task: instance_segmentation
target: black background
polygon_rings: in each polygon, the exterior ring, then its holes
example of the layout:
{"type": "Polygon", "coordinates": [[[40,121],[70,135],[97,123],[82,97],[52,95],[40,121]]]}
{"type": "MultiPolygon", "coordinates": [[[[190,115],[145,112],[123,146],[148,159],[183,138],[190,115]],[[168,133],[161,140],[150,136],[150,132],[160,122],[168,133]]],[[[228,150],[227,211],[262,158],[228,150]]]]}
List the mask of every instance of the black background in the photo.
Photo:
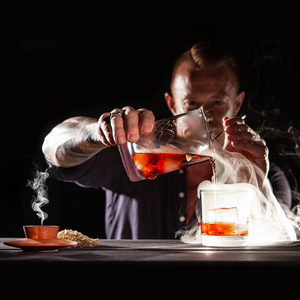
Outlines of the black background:
{"type": "MultiPolygon", "coordinates": [[[[279,164],[286,174],[292,188],[296,189],[299,182],[299,151],[297,156],[295,146],[299,144],[300,56],[300,43],[299,34],[289,28],[282,30],[224,28],[221,26],[216,29],[195,23],[184,26],[174,26],[170,24],[158,25],[154,17],[151,21],[142,23],[125,21],[119,22],[89,22],[89,17],[81,18],[79,14],[76,19],[71,17],[33,20],[29,18],[15,24],[7,30],[8,39],[5,45],[6,55],[2,58],[6,64],[2,106],[2,130],[0,172],[0,236],[23,236],[22,225],[41,223],[29,206],[34,193],[26,186],[27,181],[33,178],[34,162],[45,168],[41,147],[45,135],[58,123],[69,117],[80,115],[85,115],[98,118],[101,114],[114,108],[130,105],[136,108],[145,107],[154,111],[157,119],[170,115],[163,96],[164,92],[168,91],[173,64],[180,55],[198,41],[215,39],[222,42],[234,52],[239,62],[242,87],[246,93],[246,100],[242,111],[247,114],[247,123],[259,130],[268,143],[272,160],[279,164]],[[283,144],[289,156],[281,156],[283,144]],[[295,130],[293,135],[287,131],[292,125],[295,130]]],[[[89,236],[104,238],[104,209],[105,205],[104,192],[100,190],[80,188],[74,184],[59,182],[53,179],[47,179],[50,204],[43,209],[50,215],[44,224],[59,224],[61,229],[67,228],[76,229],[89,236]]],[[[294,197],[294,204],[298,203],[294,197]]]]}

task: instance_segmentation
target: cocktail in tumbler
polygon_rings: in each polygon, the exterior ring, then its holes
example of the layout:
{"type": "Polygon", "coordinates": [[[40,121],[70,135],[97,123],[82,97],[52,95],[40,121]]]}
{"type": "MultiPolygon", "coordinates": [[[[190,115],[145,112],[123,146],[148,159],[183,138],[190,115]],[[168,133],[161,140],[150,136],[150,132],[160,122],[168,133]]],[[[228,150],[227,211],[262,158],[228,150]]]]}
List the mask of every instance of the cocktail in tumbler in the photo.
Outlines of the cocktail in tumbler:
{"type": "Polygon", "coordinates": [[[224,189],[216,189],[209,190],[200,190],[200,207],[201,229],[201,234],[202,244],[205,246],[228,247],[239,247],[248,245],[249,223],[249,217],[250,197],[251,193],[250,189],[244,188],[236,190],[224,189]]]}

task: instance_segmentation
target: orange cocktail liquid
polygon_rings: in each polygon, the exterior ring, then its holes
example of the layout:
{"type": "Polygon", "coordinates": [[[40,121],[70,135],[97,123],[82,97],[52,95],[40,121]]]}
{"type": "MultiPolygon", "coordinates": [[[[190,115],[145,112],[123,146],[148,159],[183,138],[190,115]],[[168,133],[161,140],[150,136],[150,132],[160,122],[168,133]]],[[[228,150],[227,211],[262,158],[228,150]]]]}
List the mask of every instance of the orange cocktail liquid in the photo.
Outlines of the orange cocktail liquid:
{"type": "Polygon", "coordinates": [[[248,235],[248,230],[247,225],[238,224],[234,223],[201,223],[201,230],[202,234],[210,235],[227,236],[248,235]]]}
{"type": "Polygon", "coordinates": [[[152,178],[156,176],[182,168],[183,164],[187,162],[186,159],[186,154],[159,153],[135,153],[133,156],[133,160],[137,168],[144,178],[152,178]]]}
{"type": "Polygon", "coordinates": [[[195,154],[189,154],[161,153],[134,153],[133,156],[133,160],[137,170],[141,173],[143,177],[147,178],[151,178],[186,167],[192,164],[194,164],[209,160],[210,158],[212,161],[212,158],[208,156],[203,156],[195,154]]]}

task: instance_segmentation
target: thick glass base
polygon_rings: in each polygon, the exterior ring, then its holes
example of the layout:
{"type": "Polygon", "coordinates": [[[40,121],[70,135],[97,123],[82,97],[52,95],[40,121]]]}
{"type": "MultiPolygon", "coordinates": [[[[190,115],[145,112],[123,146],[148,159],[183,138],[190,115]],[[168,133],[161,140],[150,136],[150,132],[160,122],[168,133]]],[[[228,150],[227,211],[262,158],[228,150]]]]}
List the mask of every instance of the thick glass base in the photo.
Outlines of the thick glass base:
{"type": "Polygon", "coordinates": [[[247,235],[237,236],[223,236],[207,235],[203,235],[201,236],[202,240],[202,244],[205,246],[220,247],[244,247],[248,245],[248,237],[247,235]]]}

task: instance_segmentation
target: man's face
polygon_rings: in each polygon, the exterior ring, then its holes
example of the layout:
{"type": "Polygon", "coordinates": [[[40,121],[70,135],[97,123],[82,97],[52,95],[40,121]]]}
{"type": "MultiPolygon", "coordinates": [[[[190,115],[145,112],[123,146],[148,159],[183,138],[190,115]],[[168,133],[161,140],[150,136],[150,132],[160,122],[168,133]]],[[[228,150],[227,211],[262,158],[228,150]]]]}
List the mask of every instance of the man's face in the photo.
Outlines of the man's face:
{"type": "Polygon", "coordinates": [[[234,117],[238,112],[242,104],[244,96],[243,92],[238,95],[236,80],[231,71],[222,72],[212,72],[196,70],[187,63],[183,63],[179,68],[174,79],[172,89],[172,94],[167,93],[165,96],[166,100],[171,111],[174,115],[187,112],[201,107],[205,113],[211,133],[212,138],[213,138],[223,131],[222,117],[234,117]]]}

